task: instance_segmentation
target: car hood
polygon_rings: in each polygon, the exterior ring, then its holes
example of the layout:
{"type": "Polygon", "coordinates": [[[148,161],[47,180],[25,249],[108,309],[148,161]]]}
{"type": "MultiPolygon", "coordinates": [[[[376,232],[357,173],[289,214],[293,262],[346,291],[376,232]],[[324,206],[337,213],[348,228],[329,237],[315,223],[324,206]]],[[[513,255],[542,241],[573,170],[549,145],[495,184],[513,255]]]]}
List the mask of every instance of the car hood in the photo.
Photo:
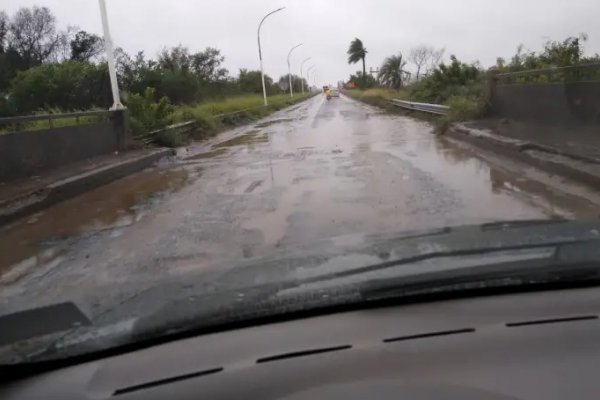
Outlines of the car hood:
{"type": "MultiPolygon", "coordinates": [[[[74,302],[89,319],[89,323],[78,327],[57,327],[55,332],[4,346],[0,350],[0,363],[44,360],[75,356],[181,332],[190,328],[202,330],[263,317],[365,301],[365,282],[376,281],[396,285],[421,279],[419,288],[426,288],[428,274],[435,273],[453,276],[471,267],[503,265],[515,261],[548,260],[556,256],[556,248],[575,243],[592,243],[589,249],[600,248],[600,223],[593,221],[536,220],[507,222],[380,235],[347,235],[333,238],[309,245],[279,251],[266,258],[247,260],[242,264],[218,266],[209,271],[174,278],[149,288],[132,283],[115,288],[98,288],[99,293],[119,290],[118,302],[109,303],[91,313],[86,308],[83,300],[74,302]]],[[[600,259],[600,253],[588,256],[600,259]]]]}

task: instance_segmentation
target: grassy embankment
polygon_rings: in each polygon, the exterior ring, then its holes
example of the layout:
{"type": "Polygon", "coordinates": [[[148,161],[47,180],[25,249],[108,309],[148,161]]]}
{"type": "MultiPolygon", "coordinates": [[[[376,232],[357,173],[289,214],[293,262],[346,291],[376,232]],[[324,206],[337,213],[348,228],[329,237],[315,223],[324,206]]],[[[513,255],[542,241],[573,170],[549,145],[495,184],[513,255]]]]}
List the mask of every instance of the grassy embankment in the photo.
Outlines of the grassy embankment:
{"type": "Polygon", "coordinates": [[[192,140],[201,140],[211,137],[224,130],[259,119],[279,110],[307,99],[310,95],[295,94],[292,100],[288,94],[283,94],[268,97],[268,106],[263,106],[263,97],[259,95],[241,95],[219,100],[199,103],[194,105],[186,105],[176,106],[168,118],[169,125],[187,121],[196,121],[194,129],[171,129],[157,132],[155,138],[157,143],[167,146],[181,146],[192,140]]]}
{"type": "Polygon", "coordinates": [[[406,95],[405,91],[401,90],[401,91],[385,88],[372,88],[367,90],[354,89],[345,90],[344,93],[351,97],[369,104],[389,110],[393,110],[396,108],[388,103],[393,98],[399,98],[404,99],[406,95]]]}
{"type": "Polygon", "coordinates": [[[485,114],[485,100],[481,99],[475,99],[469,96],[454,95],[448,98],[448,100],[442,103],[450,107],[449,113],[443,116],[439,116],[416,111],[407,110],[390,104],[389,100],[396,98],[412,101],[424,101],[411,93],[411,87],[400,91],[384,88],[375,88],[363,90],[358,89],[346,90],[345,93],[353,98],[371,105],[379,107],[388,111],[405,115],[409,115],[434,123],[436,133],[444,133],[452,123],[476,118],[485,114]]]}
{"type": "Polygon", "coordinates": [[[352,90],[347,93],[356,99],[402,113],[409,113],[417,117],[433,121],[437,132],[442,133],[454,122],[467,120],[481,117],[485,115],[489,109],[489,85],[487,81],[485,72],[476,64],[465,64],[452,55],[450,64],[441,64],[427,76],[403,88],[397,92],[387,89],[352,90]],[[448,114],[441,116],[435,116],[425,113],[408,111],[389,105],[388,100],[393,97],[400,98],[411,101],[448,105],[449,109],[448,114]]]}

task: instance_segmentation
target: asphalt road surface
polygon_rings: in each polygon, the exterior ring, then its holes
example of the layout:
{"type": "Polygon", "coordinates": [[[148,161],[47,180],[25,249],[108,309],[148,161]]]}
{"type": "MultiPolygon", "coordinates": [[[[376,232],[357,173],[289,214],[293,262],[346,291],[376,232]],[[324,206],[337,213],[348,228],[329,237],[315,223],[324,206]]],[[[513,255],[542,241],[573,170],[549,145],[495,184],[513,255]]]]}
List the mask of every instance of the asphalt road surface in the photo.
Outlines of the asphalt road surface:
{"type": "Polygon", "coordinates": [[[0,313],[82,297],[95,285],[117,285],[132,281],[150,284],[171,276],[229,266],[301,244],[315,242],[328,237],[358,233],[400,232],[452,225],[475,224],[499,220],[546,218],[556,215],[577,216],[592,212],[593,208],[530,178],[533,172],[516,169],[512,163],[479,154],[471,149],[432,134],[431,124],[403,116],[391,115],[344,97],[326,100],[320,95],[251,125],[222,134],[213,140],[184,149],[172,160],[59,204],[37,214],[0,228],[0,313]]]}

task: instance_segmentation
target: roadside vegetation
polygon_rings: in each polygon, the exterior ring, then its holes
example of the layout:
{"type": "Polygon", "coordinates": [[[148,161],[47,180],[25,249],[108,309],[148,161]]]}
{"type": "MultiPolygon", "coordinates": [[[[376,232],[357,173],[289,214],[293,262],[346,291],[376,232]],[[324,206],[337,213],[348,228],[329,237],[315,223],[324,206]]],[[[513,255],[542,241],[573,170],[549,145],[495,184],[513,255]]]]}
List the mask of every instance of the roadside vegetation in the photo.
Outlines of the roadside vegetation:
{"type": "Polygon", "coordinates": [[[396,98],[405,98],[406,94],[403,90],[399,91],[394,89],[380,87],[363,90],[361,89],[346,89],[344,93],[356,99],[372,105],[391,110],[395,108],[389,104],[389,100],[396,98]]]}
{"type": "MultiPolygon", "coordinates": [[[[268,98],[268,106],[264,107],[262,95],[238,95],[220,100],[209,101],[186,105],[172,106],[165,96],[158,101],[153,100],[152,96],[148,95],[145,99],[141,97],[130,104],[131,112],[137,115],[146,116],[142,126],[132,126],[134,132],[142,133],[157,130],[154,134],[155,140],[160,145],[175,147],[187,144],[192,140],[197,140],[209,138],[226,129],[259,119],[273,112],[304,100],[311,94],[296,94],[292,100],[288,94],[273,95],[268,98]],[[160,129],[168,126],[193,121],[193,125],[179,129],[160,129]]],[[[140,124],[139,120],[132,120],[132,124],[140,124]]]]}
{"type": "MultiPolygon", "coordinates": [[[[195,119],[206,132],[214,132],[217,126],[259,117],[289,104],[286,94],[289,90],[288,76],[284,75],[277,81],[266,75],[265,86],[272,105],[262,108],[261,71],[242,69],[234,76],[223,66],[224,58],[219,49],[208,47],[196,52],[181,45],[161,50],[154,59],[141,52],[132,55],[117,47],[115,53],[121,98],[130,111],[130,121],[134,134],[141,135],[187,119],[195,119]],[[234,112],[250,108],[255,108],[229,116],[214,116],[234,112]]],[[[112,103],[107,64],[104,58],[104,43],[100,36],[72,27],[62,31],[58,29],[54,14],[46,7],[20,8],[11,16],[0,10],[0,117],[107,109],[112,103]]],[[[307,81],[296,75],[292,75],[293,88],[299,100],[302,86],[307,89],[307,81]]],[[[20,130],[41,129],[49,126],[48,120],[20,125],[20,130]]],[[[52,122],[58,125],[79,124],[80,120],[66,118],[52,122]]]]}
{"type": "MultiPolygon", "coordinates": [[[[488,79],[491,74],[581,65],[600,62],[600,55],[585,56],[583,44],[588,38],[584,33],[577,37],[569,37],[562,41],[547,41],[540,51],[525,51],[523,46],[518,46],[515,54],[507,61],[503,58],[498,58],[495,66],[486,70],[478,62],[470,63],[463,62],[453,55],[446,61],[442,60],[445,50],[422,45],[410,50],[406,59],[400,52],[385,59],[377,74],[365,74],[364,69],[351,75],[345,84],[346,92],[350,96],[370,104],[398,111],[387,102],[392,98],[397,98],[414,101],[448,105],[450,109],[449,114],[434,119],[438,132],[443,132],[452,122],[461,121],[483,117],[488,113],[490,102],[489,83],[488,79]],[[407,65],[411,66],[410,72],[407,65]]],[[[509,83],[541,83],[588,79],[600,79],[599,69],[588,71],[549,71],[531,76],[521,76],[510,79],[509,83]]],[[[422,116],[431,120],[431,116],[422,116]]]]}

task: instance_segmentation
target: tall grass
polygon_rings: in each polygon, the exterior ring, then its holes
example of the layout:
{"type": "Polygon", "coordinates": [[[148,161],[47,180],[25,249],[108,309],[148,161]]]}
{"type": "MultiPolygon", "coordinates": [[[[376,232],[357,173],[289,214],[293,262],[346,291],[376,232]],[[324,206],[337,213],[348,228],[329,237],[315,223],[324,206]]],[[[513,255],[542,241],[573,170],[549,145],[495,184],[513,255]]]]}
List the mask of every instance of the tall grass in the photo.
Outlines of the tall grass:
{"type": "Polygon", "coordinates": [[[365,90],[355,89],[345,90],[344,93],[351,97],[369,104],[391,110],[394,106],[390,106],[389,101],[394,98],[405,98],[406,94],[404,90],[397,90],[386,88],[373,88],[365,90]]]}
{"type": "MultiPolygon", "coordinates": [[[[209,113],[213,115],[220,114],[229,113],[251,108],[263,106],[263,97],[260,95],[238,95],[223,100],[200,103],[194,106],[198,111],[209,113]]],[[[279,95],[271,96],[267,99],[270,105],[286,105],[290,103],[290,96],[287,94],[281,94],[279,95]]],[[[301,94],[296,94],[295,99],[303,95],[301,94]]]]}
{"type": "Polygon", "coordinates": [[[196,121],[195,128],[187,132],[182,132],[175,130],[171,130],[158,133],[155,138],[158,143],[167,146],[179,146],[193,139],[197,140],[210,137],[225,129],[258,119],[282,108],[304,100],[310,96],[309,94],[295,94],[293,100],[287,93],[268,97],[268,106],[264,107],[262,95],[239,95],[220,100],[202,102],[197,104],[177,106],[170,117],[170,123],[190,121],[196,121]]]}

